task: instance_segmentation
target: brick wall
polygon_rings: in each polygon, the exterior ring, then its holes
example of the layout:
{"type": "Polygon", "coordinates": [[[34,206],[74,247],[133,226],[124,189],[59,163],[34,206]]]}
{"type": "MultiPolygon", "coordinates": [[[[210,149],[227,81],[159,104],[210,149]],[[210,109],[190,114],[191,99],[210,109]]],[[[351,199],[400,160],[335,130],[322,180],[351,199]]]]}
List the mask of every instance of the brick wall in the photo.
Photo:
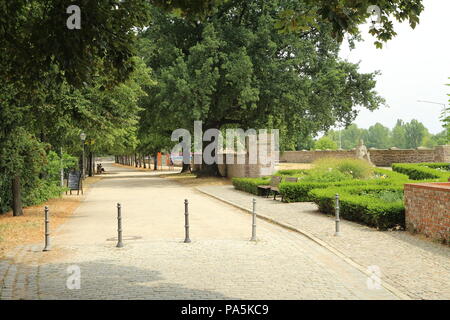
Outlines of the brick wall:
{"type": "Polygon", "coordinates": [[[414,233],[420,233],[437,240],[446,242],[450,245],[450,183],[424,183],[420,184],[405,184],[405,222],[407,230],[414,233]]]}
{"type": "MultiPolygon", "coordinates": [[[[409,163],[432,162],[450,162],[450,145],[440,146],[433,149],[369,149],[370,156],[373,163],[378,166],[391,166],[392,163],[409,163]]],[[[355,150],[325,151],[316,150],[318,151],[289,151],[283,152],[280,156],[280,161],[291,163],[311,163],[317,159],[329,157],[340,158],[356,158],[356,154],[355,150]]]]}

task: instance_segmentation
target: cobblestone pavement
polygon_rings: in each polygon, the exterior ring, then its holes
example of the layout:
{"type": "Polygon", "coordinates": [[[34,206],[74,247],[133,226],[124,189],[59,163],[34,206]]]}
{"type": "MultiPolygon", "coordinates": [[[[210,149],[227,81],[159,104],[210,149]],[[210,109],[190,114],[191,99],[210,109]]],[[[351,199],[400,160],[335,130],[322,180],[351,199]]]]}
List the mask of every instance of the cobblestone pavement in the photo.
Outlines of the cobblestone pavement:
{"type": "Polygon", "coordinates": [[[241,210],[205,195],[190,187],[184,187],[169,179],[158,178],[147,172],[107,166],[108,175],[92,187],[75,213],[62,227],[52,232],[52,252],[42,252],[43,244],[19,247],[4,260],[0,261],[0,299],[397,299],[396,295],[383,287],[369,290],[367,276],[326,249],[300,234],[258,219],[257,242],[248,241],[251,234],[251,217],[241,210]],[[116,216],[115,205],[118,200],[123,206],[125,247],[116,249],[116,216]],[[188,197],[190,204],[192,244],[183,244],[184,232],[183,199],[188,197]],[[78,267],[80,272],[80,289],[68,289],[67,285],[77,288],[76,271],[78,267]]]}
{"type": "MultiPolygon", "coordinates": [[[[306,232],[324,242],[364,268],[371,266],[379,266],[383,279],[413,299],[450,299],[450,247],[429,241],[402,231],[377,231],[376,229],[341,219],[341,236],[335,238],[334,233],[335,222],[333,217],[318,212],[316,205],[312,203],[282,203],[269,198],[257,197],[257,213],[279,222],[306,232]]],[[[235,190],[232,186],[202,186],[197,189],[225,201],[250,210],[254,196],[244,192],[235,190]]]]}

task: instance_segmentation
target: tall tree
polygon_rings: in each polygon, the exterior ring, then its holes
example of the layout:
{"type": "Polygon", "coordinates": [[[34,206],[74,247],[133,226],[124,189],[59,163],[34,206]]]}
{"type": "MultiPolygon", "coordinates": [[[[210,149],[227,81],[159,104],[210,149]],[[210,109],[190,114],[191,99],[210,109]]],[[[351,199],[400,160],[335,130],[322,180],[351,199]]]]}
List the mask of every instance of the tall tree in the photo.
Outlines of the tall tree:
{"type": "MultiPolygon", "coordinates": [[[[145,106],[154,119],[163,119],[166,130],[181,128],[192,129],[194,120],[203,120],[203,130],[211,128],[221,129],[226,126],[238,126],[242,128],[279,128],[284,146],[295,144],[299,134],[309,134],[326,130],[336,122],[349,123],[356,117],[355,106],[359,104],[371,110],[376,108],[384,101],[374,92],[375,74],[362,74],[358,72],[358,65],[343,61],[338,58],[339,43],[331,37],[331,26],[325,23],[299,36],[295,34],[281,34],[272,27],[280,13],[282,1],[265,2],[253,0],[242,3],[233,1],[218,8],[217,12],[203,21],[194,21],[167,14],[156,8],[153,12],[151,25],[142,35],[141,55],[154,72],[157,82],[149,91],[145,106]]],[[[217,175],[217,166],[204,164],[205,170],[217,175]]]]}
{"type": "Polygon", "coordinates": [[[407,148],[407,147],[404,122],[402,120],[398,119],[396,124],[392,131],[392,143],[395,147],[403,149],[407,148]]]}
{"type": "MultiPolygon", "coordinates": [[[[96,76],[102,76],[110,80],[107,84],[108,88],[128,78],[134,67],[132,58],[136,36],[132,29],[136,27],[143,27],[148,20],[148,3],[141,0],[131,0],[120,3],[114,8],[111,1],[95,1],[82,0],[77,3],[81,8],[82,30],[69,30],[66,24],[69,15],[65,13],[71,2],[66,0],[18,0],[16,1],[1,1],[0,6],[0,78],[2,82],[0,86],[0,143],[1,157],[11,157],[11,163],[24,163],[31,160],[24,158],[27,153],[14,151],[27,149],[30,141],[35,143],[34,149],[38,148],[42,140],[47,140],[42,129],[42,115],[46,113],[45,108],[52,104],[48,101],[54,98],[56,92],[65,90],[65,85],[78,88],[88,86],[94,82],[96,76]],[[23,137],[28,136],[28,139],[19,139],[16,132],[21,132],[23,137]],[[13,146],[8,141],[17,141],[13,146]]],[[[14,215],[20,214],[21,192],[21,176],[31,179],[21,165],[10,166],[2,162],[3,178],[9,180],[12,187],[14,198],[12,202],[14,215]]],[[[65,111],[61,105],[53,111],[54,123],[61,119],[65,121],[71,118],[64,118],[64,111],[70,112],[75,104],[66,104],[70,108],[65,111]]],[[[35,162],[41,161],[36,157],[35,162]]]]}
{"type": "Polygon", "coordinates": [[[390,133],[390,129],[386,127],[379,123],[372,126],[365,132],[364,137],[364,141],[366,146],[370,148],[371,147],[379,149],[385,149],[390,147],[391,141],[390,133]]]}
{"type": "Polygon", "coordinates": [[[321,150],[337,150],[338,148],[338,147],[337,143],[330,138],[326,136],[325,136],[316,141],[314,145],[314,149],[321,150]]]}
{"type": "Polygon", "coordinates": [[[428,131],[423,124],[418,121],[414,119],[410,121],[410,122],[405,124],[405,135],[406,147],[409,148],[416,148],[420,146],[422,146],[423,141],[425,137],[428,133],[428,131]]]}

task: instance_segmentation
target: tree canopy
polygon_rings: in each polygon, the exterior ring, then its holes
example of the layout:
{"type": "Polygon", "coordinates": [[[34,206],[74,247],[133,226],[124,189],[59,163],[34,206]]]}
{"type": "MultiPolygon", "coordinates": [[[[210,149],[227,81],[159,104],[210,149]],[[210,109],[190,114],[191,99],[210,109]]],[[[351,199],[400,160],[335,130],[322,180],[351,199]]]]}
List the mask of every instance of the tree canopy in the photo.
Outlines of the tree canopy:
{"type": "Polygon", "coordinates": [[[329,23],[323,23],[300,36],[293,33],[280,33],[273,27],[282,9],[282,1],[265,2],[253,0],[244,2],[229,2],[203,21],[194,21],[173,15],[156,8],[152,11],[152,21],[149,27],[142,35],[140,55],[152,70],[156,81],[149,91],[142,107],[146,109],[143,116],[156,126],[163,122],[164,130],[169,131],[178,128],[192,129],[194,120],[203,120],[204,129],[236,126],[243,128],[279,128],[283,147],[295,146],[299,133],[305,136],[311,133],[326,130],[337,122],[351,123],[356,115],[355,106],[360,105],[372,110],[384,103],[374,90],[376,73],[359,73],[359,66],[342,60],[338,58],[339,44],[331,35],[332,28],[329,23]]]}
{"type": "Polygon", "coordinates": [[[79,132],[84,131],[88,134],[87,144],[89,152],[129,153],[138,150],[155,152],[172,144],[168,137],[172,128],[187,127],[194,120],[204,120],[206,126],[280,127],[286,145],[295,146],[299,136],[309,136],[319,130],[325,130],[337,120],[348,123],[355,117],[354,104],[360,104],[372,110],[383,102],[374,91],[375,74],[360,74],[357,66],[337,59],[337,50],[345,32],[358,37],[358,26],[370,16],[369,3],[381,8],[381,25],[370,31],[382,42],[395,35],[390,19],[407,20],[414,27],[423,8],[420,0],[342,0],[338,1],[320,0],[261,1],[233,0],[166,1],[158,0],[79,0],[76,4],[81,8],[81,29],[69,30],[66,25],[68,7],[74,3],[68,0],[17,0],[0,2],[0,170],[0,205],[5,211],[9,204],[11,183],[15,190],[28,182],[20,181],[21,176],[37,182],[55,159],[55,151],[61,147],[73,154],[80,154],[79,132]]]}

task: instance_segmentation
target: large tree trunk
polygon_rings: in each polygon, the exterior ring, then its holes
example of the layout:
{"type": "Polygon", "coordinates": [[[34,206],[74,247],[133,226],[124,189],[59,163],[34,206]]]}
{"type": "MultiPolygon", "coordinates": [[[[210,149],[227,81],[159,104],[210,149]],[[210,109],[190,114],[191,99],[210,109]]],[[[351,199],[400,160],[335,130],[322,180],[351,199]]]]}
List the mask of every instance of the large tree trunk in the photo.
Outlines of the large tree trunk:
{"type": "Polygon", "coordinates": [[[23,214],[22,202],[21,195],[21,191],[20,178],[19,176],[15,176],[12,180],[12,202],[13,216],[22,216],[23,214]]]}
{"type": "Polygon", "coordinates": [[[156,154],[154,157],[154,169],[156,172],[158,164],[158,158],[156,154]]]}
{"type": "Polygon", "coordinates": [[[204,177],[204,176],[217,177],[222,177],[222,175],[220,173],[217,163],[209,164],[202,163],[201,168],[197,173],[197,176],[204,177]]]}
{"type": "Polygon", "coordinates": [[[91,152],[89,152],[88,159],[88,176],[91,177],[93,176],[93,153],[91,152]]]}
{"type": "MultiPolygon", "coordinates": [[[[215,138],[214,141],[203,141],[202,144],[202,149],[203,153],[202,158],[202,162],[201,169],[198,171],[197,176],[207,176],[222,177],[219,170],[217,163],[217,146],[218,141],[215,138]],[[206,164],[205,161],[205,148],[212,143],[216,143],[216,147],[214,151],[211,155],[212,157],[216,159],[214,163],[210,164],[206,164]]],[[[212,127],[206,127],[209,128],[214,128],[212,127]]],[[[207,130],[206,128],[205,131],[207,130]]]]}
{"type": "Polygon", "coordinates": [[[192,165],[188,164],[183,163],[182,166],[182,168],[181,173],[190,172],[191,172],[191,166],[192,165]]]}

